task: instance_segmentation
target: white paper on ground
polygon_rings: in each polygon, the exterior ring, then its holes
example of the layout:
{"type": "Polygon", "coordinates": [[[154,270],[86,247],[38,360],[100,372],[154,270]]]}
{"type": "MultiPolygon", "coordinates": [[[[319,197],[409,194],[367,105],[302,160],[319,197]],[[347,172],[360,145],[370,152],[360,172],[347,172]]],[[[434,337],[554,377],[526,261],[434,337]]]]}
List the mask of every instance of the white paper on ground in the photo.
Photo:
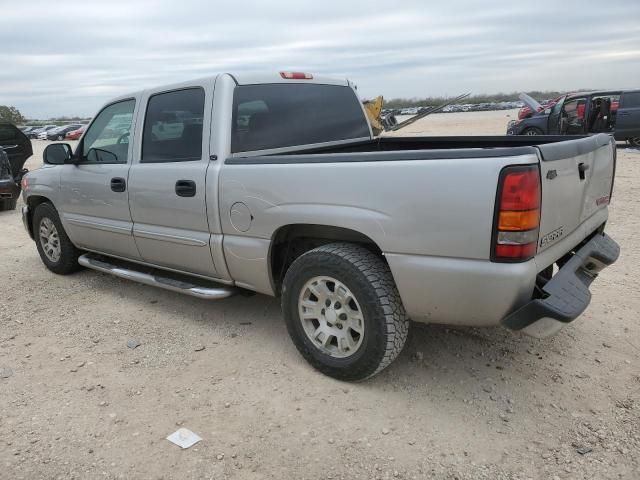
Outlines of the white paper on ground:
{"type": "Polygon", "coordinates": [[[180,429],[168,436],[166,439],[184,449],[189,448],[203,439],[193,432],[185,428],[180,428],[180,429]]]}

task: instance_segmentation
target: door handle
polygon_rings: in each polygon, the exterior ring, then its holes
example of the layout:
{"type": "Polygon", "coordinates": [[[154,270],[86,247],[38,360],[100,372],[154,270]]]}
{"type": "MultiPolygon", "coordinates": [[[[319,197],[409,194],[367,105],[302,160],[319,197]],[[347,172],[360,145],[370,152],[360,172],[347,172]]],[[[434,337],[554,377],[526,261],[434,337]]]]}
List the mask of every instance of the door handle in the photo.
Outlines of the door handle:
{"type": "Polygon", "coordinates": [[[117,192],[124,192],[126,189],[126,181],[124,178],[120,177],[115,177],[113,178],[112,178],[110,183],[111,189],[112,191],[117,192]]]}
{"type": "Polygon", "coordinates": [[[177,180],[175,186],[175,192],[178,196],[185,197],[192,197],[196,195],[196,183],[191,180],[177,180]]]}
{"type": "Polygon", "coordinates": [[[589,169],[589,165],[584,163],[580,163],[578,166],[579,174],[580,179],[583,180],[585,179],[585,172],[589,169]]]}

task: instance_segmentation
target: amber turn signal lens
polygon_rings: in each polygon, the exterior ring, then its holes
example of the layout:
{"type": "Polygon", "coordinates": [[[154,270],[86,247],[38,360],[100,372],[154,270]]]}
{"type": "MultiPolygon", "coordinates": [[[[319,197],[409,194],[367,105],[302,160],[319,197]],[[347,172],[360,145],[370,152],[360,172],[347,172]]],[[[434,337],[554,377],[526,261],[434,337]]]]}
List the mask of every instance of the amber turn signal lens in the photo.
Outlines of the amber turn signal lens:
{"type": "Polygon", "coordinates": [[[538,227],[540,213],[538,208],[534,210],[520,211],[503,211],[499,212],[499,216],[498,229],[502,231],[521,231],[534,229],[538,227]]]}

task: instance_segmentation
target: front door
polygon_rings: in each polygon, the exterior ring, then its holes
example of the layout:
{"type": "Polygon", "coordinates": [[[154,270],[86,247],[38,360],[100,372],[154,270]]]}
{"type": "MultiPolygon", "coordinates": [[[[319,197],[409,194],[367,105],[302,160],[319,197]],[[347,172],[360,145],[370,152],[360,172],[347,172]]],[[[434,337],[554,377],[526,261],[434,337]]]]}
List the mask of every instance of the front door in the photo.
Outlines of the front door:
{"type": "Polygon", "coordinates": [[[553,106],[550,113],[548,117],[547,133],[550,135],[559,135],[561,132],[561,124],[562,108],[566,97],[559,99],[557,103],[553,106]]]}
{"type": "Polygon", "coordinates": [[[61,216],[66,231],[73,242],[78,247],[132,259],[140,259],[132,233],[133,227],[128,200],[128,175],[132,150],[129,140],[136,103],[135,99],[128,99],[108,105],[95,118],[78,146],[74,156],[75,163],[62,166],[61,179],[61,216]]]}
{"type": "Polygon", "coordinates": [[[148,101],[144,118],[140,118],[143,128],[136,136],[136,155],[140,157],[133,165],[130,172],[130,206],[134,227],[134,238],[144,261],[159,266],[210,277],[217,277],[210,249],[211,236],[207,216],[207,203],[205,183],[207,169],[209,164],[209,146],[210,113],[205,115],[205,105],[211,105],[212,85],[204,84],[175,90],[148,94],[148,101]]]}

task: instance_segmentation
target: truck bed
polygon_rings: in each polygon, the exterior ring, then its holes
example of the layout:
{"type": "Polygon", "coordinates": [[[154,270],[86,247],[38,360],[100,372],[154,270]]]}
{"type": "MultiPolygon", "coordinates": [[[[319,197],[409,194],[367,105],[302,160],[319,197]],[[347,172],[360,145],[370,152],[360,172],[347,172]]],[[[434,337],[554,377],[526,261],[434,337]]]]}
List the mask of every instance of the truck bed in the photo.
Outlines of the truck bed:
{"type": "Polygon", "coordinates": [[[606,144],[610,141],[608,135],[601,134],[594,136],[485,136],[379,137],[374,139],[313,148],[308,147],[297,149],[293,148],[281,153],[245,156],[238,154],[226,160],[228,164],[319,163],[330,161],[385,161],[418,159],[422,160],[454,158],[479,158],[520,155],[543,152],[551,159],[575,156],[606,144]],[[353,156],[354,153],[380,153],[383,152],[396,152],[396,155],[359,155],[353,156]],[[335,155],[327,156],[329,154],[350,154],[347,156],[335,155]],[[540,149],[536,147],[547,146],[540,149]]]}

